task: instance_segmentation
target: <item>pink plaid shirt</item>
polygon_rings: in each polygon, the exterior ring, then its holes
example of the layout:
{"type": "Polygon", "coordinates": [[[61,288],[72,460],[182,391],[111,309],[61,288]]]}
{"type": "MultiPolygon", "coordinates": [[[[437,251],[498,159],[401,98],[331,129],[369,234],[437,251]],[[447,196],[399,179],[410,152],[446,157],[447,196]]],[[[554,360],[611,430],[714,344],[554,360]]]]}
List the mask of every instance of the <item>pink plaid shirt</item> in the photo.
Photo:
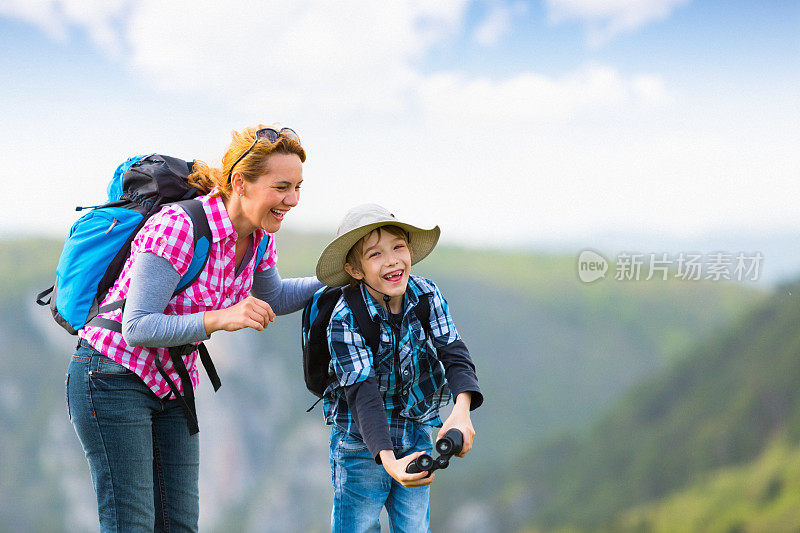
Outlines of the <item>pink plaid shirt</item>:
{"type": "MultiPolygon", "coordinates": [[[[259,265],[254,265],[255,254],[235,277],[235,244],[238,237],[221,198],[206,195],[198,197],[208,217],[212,238],[208,262],[196,281],[188,288],[171,299],[163,313],[170,315],[187,314],[226,308],[246,298],[252,286],[254,271],[263,271],[275,265],[277,260],[275,243],[271,235],[267,250],[259,265]]],[[[193,229],[191,220],[184,210],[177,206],[166,206],[149,219],[133,240],[131,253],[119,277],[101,304],[105,305],[126,298],[130,283],[129,273],[137,253],[150,252],[167,259],[182,277],[187,271],[193,256],[193,229]]],[[[159,373],[155,364],[155,357],[160,358],[162,365],[180,391],[183,392],[180,378],[174,370],[167,348],[141,347],[128,346],[120,333],[97,327],[86,327],[78,332],[95,349],[139,375],[151,390],[159,397],[166,397],[170,391],[169,386],[159,373]]],[[[197,350],[183,357],[194,387],[200,382],[196,363],[198,354],[197,350]]],[[[118,309],[97,316],[122,322],[122,310],[118,309]]],[[[254,233],[253,251],[267,234],[261,229],[254,233]]]]}

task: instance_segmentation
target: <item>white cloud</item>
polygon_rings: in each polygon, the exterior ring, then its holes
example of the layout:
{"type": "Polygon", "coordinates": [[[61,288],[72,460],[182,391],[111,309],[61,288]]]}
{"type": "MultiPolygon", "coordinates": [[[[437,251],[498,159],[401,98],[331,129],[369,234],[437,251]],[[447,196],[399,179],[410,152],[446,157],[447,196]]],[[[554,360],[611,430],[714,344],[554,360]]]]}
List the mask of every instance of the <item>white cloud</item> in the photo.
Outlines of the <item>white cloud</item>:
{"type": "MultiPolygon", "coordinates": [[[[381,116],[421,111],[430,116],[468,117],[472,120],[520,121],[571,117],[582,111],[626,103],[663,103],[669,100],[663,81],[656,75],[637,75],[625,78],[611,67],[591,64],[558,79],[534,72],[522,72],[505,80],[466,77],[454,71],[423,75],[415,65],[433,46],[446,43],[462,29],[469,0],[383,2],[297,0],[293,2],[254,3],[250,1],[143,0],[127,3],[123,0],[11,0],[0,8],[5,13],[21,17],[63,36],[71,24],[85,29],[101,49],[114,53],[124,48],[126,63],[164,90],[179,94],[212,96],[228,107],[267,116],[299,116],[340,120],[372,113],[381,116]]],[[[474,38],[484,44],[494,44],[509,27],[512,15],[526,10],[522,3],[507,4],[494,0],[489,2],[486,18],[476,27],[474,38]]],[[[549,0],[565,14],[593,16],[620,14],[630,2],[617,0],[615,9],[577,0],[549,0]]]]}
{"type": "Polygon", "coordinates": [[[420,99],[428,117],[439,117],[444,121],[518,124],[522,123],[558,121],[579,119],[581,114],[616,108],[620,106],[640,106],[661,105],[669,100],[663,80],[655,75],[626,77],[611,67],[595,64],[590,64],[562,78],[556,78],[534,73],[523,73],[502,81],[487,79],[469,79],[457,74],[438,74],[422,81],[420,88],[420,99]]]}
{"type": "Polygon", "coordinates": [[[640,101],[653,106],[665,106],[674,101],[673,95],[668,92],[665,82],[660,76],[643,74],[635,76],[632,80],[632,91],[640,101]]]}
{"type": "Polygon", "coordinates": [[[414,65],[432,46],[447,39],[460,30],[468,0],[375,2],[300,0],[289,2],[253,2],[249,0],[210,1],[110,0],[8,0],[0,6],[0,13],[36,24],[54,38],[65,41],[72,26],[86,31],[101,50],[116,57],[124,50],[126,62],[163,90],[198,95],[212,95],[235,108],[294,115],[302,113],[341,116],[383,110],[399,105],[418,78],[414,65]]]}
{"type": "Polygon", "coordinates": [[[14,17],[36,25],[52,38],[62,42],[67,39],[70,26],[75,26],[86,31],[92,41],[106,52],[116,56],[121,52],[119,30],[117,25],[126,5],[126,0],[5,0],[0,3],[0,15],[14,17]]]}
{"type": "Polygon", "coordinates": [[[499,1],[495,1],[491,3],[487,14],[474,30],[473,39],[478,43],[484,46],[492,46],[497,45],[501,38],[510,31],[512,24],[512,19],[514,16],[524,12],[527,8],[522,2],[518,2],[511,5],[508,5],[499,1]]]}
{"type": "MultiPolygon", "coordinates": [[[[719,95],[681,94],[659,73],[626,71],[607,64],[590,63],[557,75],[524,68],[502,79],[468,75],[452,66],[431,74],[418,68],[426,56],[466,35],[478,38],[466,25],[468,0],[372,3],[299,0],[287,3],[143,1],[80,9],[77,0],[0,3],[0,11],[36,23],[64,39],[70,27],[84,28],[104,51],[122,50],[120,63],[162,87],[132,102],[115,101],[113,112],[72,94],[52,95],[65,99],[21,113],[0,136],[0,144],[16,155],[6,166],[10,174],[51,175],[53,168],[81,169],[81,191],[63,178],[54,179],[47,206],[12,205],[5,214],[22,228],[65,228],[36,216],[38,212],[59,213],[102,192],[109,173],[121,157],[150,149],[213,161],[221,156],[230,129],[261,120],[281,120],[298,129],[309,152],[302,206],[287,221],[287,227],[317,227],[331,232],[348,206],[376,200],[422,224],[441,223],[446,239],[472,243],[556,240],[607,228],[653,228],[685,231],[739,221],[800,221],[791,199],[799,194],[796,176],[800,165],[798,108],[744,95],[729,101],[719,95]],[[42,125],[72,134],[46,155],[26,139],[35,138],[42,125]],[[85,158],[86,150],[101,144],[96,157],[85,158]]],[[[634,9],[624,2],[584,4],[560,2],[562,20],[573,18],[610,26],[612,20],[653,20],[656,4],[668,12],[679,3],[665,1],[634,9]]],[[[485,44],[501,37],[503,24],[494,23],[494,31],[483,30],[485,44]]],[[[493,3],[481,28],[491,26],[493,3]]]]}
{"type": "Polygon", "coordinates": [[[63,18],[58,11],[59,0],[30,1],[24,0],[4,0],[0,5],[0,14],[20,19],[38,26],[50,37],[63,42],[66,38],[66,27],[63,18]]]}
{"type": "Polygon", "coordinates": [[[402,103],[405,93],[418,79],[413,63],[435,43],[445,39],[460,26],[466,0],[430,3],[418,1],[369,3],[304,1],[255,3],[241,0],[222,3],[212,2],[198,9],[195,1],[164,2],[153,0],[138,3],[128,33],[133,65],[164,87],[176,91],[199,91],[219,95],[221,99],[236,105],[270,112],[324,114],[343,116],[387,109],[402,103]],[[170,22],[182,18],[180,26],[170,22]]]}
{"type": "Polygon", "coordinates": [[[545,0],[550,21],[557,24],[565,21],[578,20],[587,24],[587,38],[590,46],[600,46],[620,34],[632,31],[653,21],[666,19],[674,10],[682,5],[686,4],[691,0],[545,0]]]}

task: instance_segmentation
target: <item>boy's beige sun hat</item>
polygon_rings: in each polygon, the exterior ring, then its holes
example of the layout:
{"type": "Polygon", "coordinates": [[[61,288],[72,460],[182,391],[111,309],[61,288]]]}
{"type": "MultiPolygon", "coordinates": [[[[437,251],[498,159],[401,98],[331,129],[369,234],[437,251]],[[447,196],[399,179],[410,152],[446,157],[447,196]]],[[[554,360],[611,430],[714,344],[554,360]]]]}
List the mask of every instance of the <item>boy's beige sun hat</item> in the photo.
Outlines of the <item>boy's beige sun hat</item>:
{"type": "Polygon", "coordinates": [[[422,229],[406,223],[398,221],[395,216],[382,206],[375,204],[364,204],[353,208],[344,217],[337,231],[337,236],[323,251],[317,263],[316,274],[319,281],[329,286],[340,286],[346,284],[351,280],[344,269],[347,254],[354,245],[362,238],[378,227],[389,225],[400,227],[408,233],[412,264],[415,264],[425,258],[434,248],[438,241],[441,229],[437,226],[428,230],[422,229]]]}

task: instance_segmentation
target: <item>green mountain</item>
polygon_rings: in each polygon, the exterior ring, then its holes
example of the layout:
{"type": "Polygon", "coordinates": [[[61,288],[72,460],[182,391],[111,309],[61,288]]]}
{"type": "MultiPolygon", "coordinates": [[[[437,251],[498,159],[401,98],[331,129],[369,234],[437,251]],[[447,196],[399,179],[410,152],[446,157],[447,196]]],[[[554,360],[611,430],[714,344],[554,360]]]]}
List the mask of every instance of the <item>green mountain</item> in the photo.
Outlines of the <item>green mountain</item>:
{"type": "MultiPolygon", "coordinates": [[[[581,435],[564,435],[536,449],[521,461],[516,481],[508,486],[503,505],[506,509],[522,508],[530,523],[543,528],[577,527],[583,529],[603,529],[615,523],[622,511],[685,490],[694,493],[692,487],[714,475],[725,477],[718,469],[742,467],[758,458],[779,434],[793,447],[800,442],[800,333],[800,284],[781,286],[766,303],[696,346],[690,354],[661,375],[638,384],[581,435]]],[[[737,507],[737,502],[720,500],[710,513],[720,518],[737,507]]],[[[638,515],[632,511],[625,517],[629,524],[638,515]]]]}
{"type": "Polygon", "coordinates": [[[613,521],[608,531],[619,532],[649,531],[668,533],[673,531],[721,533],[736,532],[786,532],[800,530],[800,510],[797,505],[800,492],[800,446],[789,444],[783,436],[772,440],[764,451],[752,462],[744,465],[724,468],[713,471],[688,487],[661,500],[643,505],[624,512],[613,521]]]}
{"type": "Polygon", "coordinates": [[[49,424],[56,412],[65,419],[63,382],[66,367],[65,356],[57,365],[53,365],[49,349],[41,334],[25,315],[25,307],[31,308],[33,291],[45,288],[46,281],[51,281],[59,250],[51,240],[33,239],[4,243],[0,247],[0,368],[0,428],[3,436],[0,440],[0,499],[3,503],[0,518],[4,531],[60,531],[65,529],[64,516],[68,515],[68,503],[62,486],[51,481],[58,478],[61,466],[54,458],[48,436],[49,424]]]}
{"type": "MultiPolygon", "coordinates": [[[[575,257],[442,247],[415,268],[417,273],[434,279],[446,295],[458,327],[473,355],[487,402],[472,417],[478,433],[475,449],[436,478],[432,499],[434,531],[502,530],[489,504],[519,466],[514,460],[530,449],[566,430],[580,430],[635,384],[669,366],[697,338],[705,336],[764,299],[763,291],[733,284],[662,281],[624,283],[606,279],[587,286],[578,281],[575,257]]],[[[327,460],[327,432],[319,411],[304,413],[314,398],[303,388],[299,346],[299,313],[280,318],[264,332],[217,333],[209,345],[224,385],[215,396],[204,382],[197,393],[201,420],[201,524],[204,530],[234,531],[325,531],[329,518],[330,484],[327,460]],[[307,501],[302,511],[290,502],[307,501]]],[[[5,437],[0,445],[0,501],[9,502],[0,512],[0,521],[12,530],[96,530],[89,473],[64,407],[64,374],[75,340],[57,327],[47,311],[32,304],[32,295],[51,282],[61,243],[43,239],[0,242],[0,339],[5,340],[0,357],[0,429],[5,437]]],[[[277,237],[282,276],[309,275],[327,238],[281,232],[277,237]]]]}

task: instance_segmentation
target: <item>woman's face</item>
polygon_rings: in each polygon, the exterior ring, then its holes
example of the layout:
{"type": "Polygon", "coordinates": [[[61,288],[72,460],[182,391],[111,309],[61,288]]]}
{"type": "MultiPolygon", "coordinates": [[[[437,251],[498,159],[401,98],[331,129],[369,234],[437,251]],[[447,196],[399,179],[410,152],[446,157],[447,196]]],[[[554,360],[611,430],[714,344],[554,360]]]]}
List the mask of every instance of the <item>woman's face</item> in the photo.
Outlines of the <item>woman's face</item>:
{"type": "Polygon", "coordinates": [[[270,233],[276,232],[280,229],[282,221],[290,209],[298,204],[302,179],[302,163],[298,155],[278,153],[270,156],[267,164],[268,172],[262,175],[254,182],[243,182],[244,195],[240,200],[243,214],[249,223],[270,233]]]}

